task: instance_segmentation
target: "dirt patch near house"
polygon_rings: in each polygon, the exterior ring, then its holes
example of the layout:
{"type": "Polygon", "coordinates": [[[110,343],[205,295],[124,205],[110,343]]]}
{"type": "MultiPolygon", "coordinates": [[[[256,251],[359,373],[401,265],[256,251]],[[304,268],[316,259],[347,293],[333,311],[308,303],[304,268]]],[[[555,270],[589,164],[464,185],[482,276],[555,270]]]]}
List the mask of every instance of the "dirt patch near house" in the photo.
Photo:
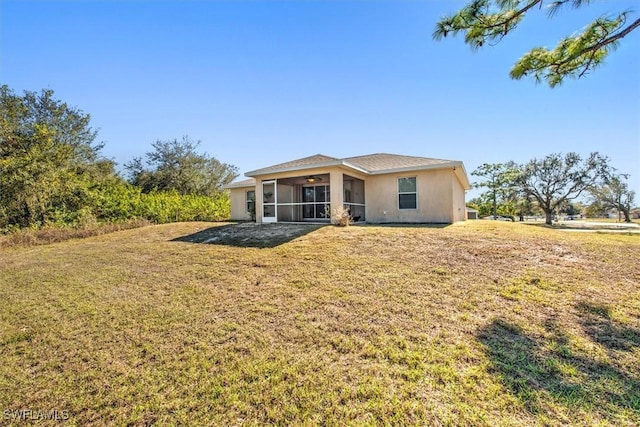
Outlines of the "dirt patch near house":
{"type": "Polygon", "coordinates": [[[242,247],[259,247],[264,248],[277,246],[290,241],[326,226],[323,224],[270,224],[240,223],[211,227],[193,234],[174,239],[176,241],[181,241],[193,243],[226,245],[242,247]]]}

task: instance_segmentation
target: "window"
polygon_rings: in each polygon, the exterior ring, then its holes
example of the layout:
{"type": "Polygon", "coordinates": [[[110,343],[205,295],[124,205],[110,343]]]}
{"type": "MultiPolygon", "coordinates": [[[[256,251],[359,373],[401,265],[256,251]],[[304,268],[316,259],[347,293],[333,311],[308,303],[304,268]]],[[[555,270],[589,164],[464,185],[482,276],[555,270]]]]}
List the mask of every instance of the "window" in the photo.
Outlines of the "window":
{"type": "Polygon", "coordinates": [[[255,214],[255,193],[254,189],[249,191],[248,190],[246,194],[247,212],[251,214],[253,218],[255,214]]]}
{"type": "Polygon", "coordinates": [[[416,177],[409,177],[405,178],[398,178],[398,205],[399,209],[417,209],[417,194],[416,177]]]}

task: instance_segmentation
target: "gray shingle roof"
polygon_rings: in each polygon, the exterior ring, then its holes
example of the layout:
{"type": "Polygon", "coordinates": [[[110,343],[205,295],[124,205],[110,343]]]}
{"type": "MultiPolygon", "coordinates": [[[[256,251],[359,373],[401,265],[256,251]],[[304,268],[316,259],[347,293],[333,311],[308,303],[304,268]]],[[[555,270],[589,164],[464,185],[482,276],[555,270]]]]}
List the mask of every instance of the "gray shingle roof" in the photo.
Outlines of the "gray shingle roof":
{"type": "Polygon", "coordinates": [[[340,159],[319,154],[311,156],[263,168],[246,173],[245,175],[250,176],[262,175],[270,173],[304,169],[320,166],[328,166],[341,164],[340,159]]]}
{"type": "Polygon", "coordinates": [[[410,168],[421,168],[429,166],[445,165],[453,162],[451,160],[447,160],[410,156],[381,153],[352,157],[343,159],[346,163],[354,165],[371,173],[385,171],[402,170],[410,168]]]}
{"type": "MultiPolygon", "coordinates": [[[[352,157],[341,159],[319,154],[247,172],[245,176],[252,177],[282,172],[297,171],[319,167],[341,166],[354,169],[366,174],[380,174],[396,172],[451,167],[460,167],[462,175],[463,185],[470,188],[462,162],[458,161],[411,156],[381,153],[352,157]]],[[[236,183],[232,183],[227,187],[240,187],[249,185],[249,181],[243,181],[236,183]]]]}
{"type": "Polygon", "coordinates": [[[250,178],[244,180],[233,182],[224,186],[224,188],[234,188],[251,187],[255,186],[256,182],[254,178],[250,178]]]}
{"type": "Polygon", "coordinates": [[[267,167],[249,172],[244,175],[249,176],[257,176],[271,173],[300,170],[316,167],[341,165],[358,169],[362,172],[372,174],[389,171],[417,169],[441,166],[459,162],[447,160],[382,153],[340,159],[319,154],[267,167]]]}

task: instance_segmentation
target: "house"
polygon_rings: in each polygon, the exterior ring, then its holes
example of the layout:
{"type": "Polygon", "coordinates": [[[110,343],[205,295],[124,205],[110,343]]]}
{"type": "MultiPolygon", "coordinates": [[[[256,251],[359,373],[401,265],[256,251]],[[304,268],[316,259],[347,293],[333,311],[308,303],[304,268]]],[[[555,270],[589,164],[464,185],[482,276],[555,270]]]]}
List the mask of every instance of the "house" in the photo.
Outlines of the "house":
{"type": "Polygon", "coordinates": [[[471,219],[475,220],[479,218],[478,217],[479,211],[475,209],[468,207],[466,208],[467,214],[467,219],[471,219]]]}
{"type": "Polygon", "coordinates": [[[451,223],[466,220],[465,191],[471,188],[465,169],[462,162],[382,153],[340,159],[319,154],[251,171],[245,174],[249,179],[229,184],[226,188],[230,190],[232,220],[255,220],[259,223],[282,222],[316,222],[329,221],[332,211],[341,206],[347,209],[353,220],[374,223],[451,223]]]}

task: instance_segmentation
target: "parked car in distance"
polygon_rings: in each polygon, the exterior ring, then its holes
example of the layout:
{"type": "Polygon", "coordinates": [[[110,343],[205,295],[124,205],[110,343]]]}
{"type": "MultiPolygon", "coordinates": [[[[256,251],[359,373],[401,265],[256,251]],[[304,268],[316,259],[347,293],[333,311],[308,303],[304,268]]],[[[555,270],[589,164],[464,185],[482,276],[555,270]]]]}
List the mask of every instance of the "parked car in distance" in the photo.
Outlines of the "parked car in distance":
{"type": "Polygon", "coordinates": [[[582,215],[567,215],[564,219],[566,220],[564,221],[571,220],[575,220],[582,219],[582,215]]]}
{"type": "Polygon", "coordinates": [[[489,220],[506,221],[510,221],[515,222],[515,220],[513,217],[507,216],[499,216],[501,215],[496,216],[490,215],[492,216],[487,216],[482,218],[482,219],[489,220]]]}

